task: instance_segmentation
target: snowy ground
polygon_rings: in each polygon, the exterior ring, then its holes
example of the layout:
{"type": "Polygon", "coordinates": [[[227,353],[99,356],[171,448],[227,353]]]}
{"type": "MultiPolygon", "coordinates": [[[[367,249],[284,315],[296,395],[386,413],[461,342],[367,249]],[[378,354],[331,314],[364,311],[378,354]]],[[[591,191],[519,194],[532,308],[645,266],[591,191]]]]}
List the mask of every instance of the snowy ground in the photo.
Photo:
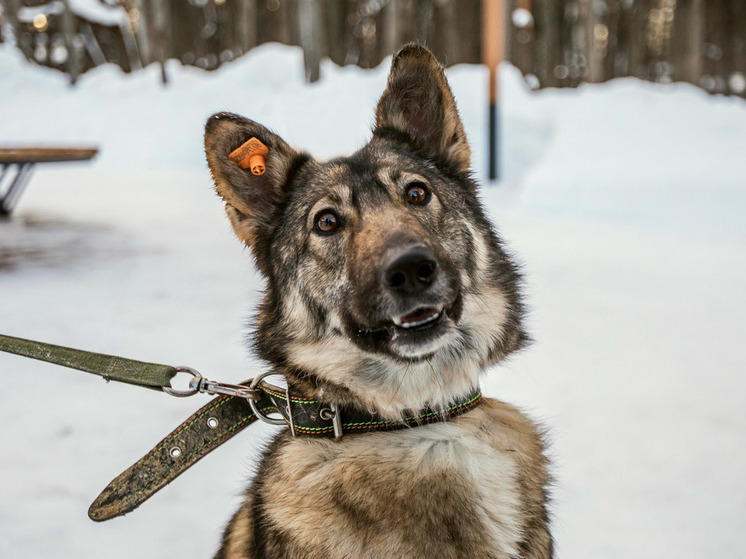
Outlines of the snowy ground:
{"type": "MultiPolygon", "coordinates": [[[[554,529],[561,558],[740,558],[746,556],[746,374],[742,337],[746,324],[746,102],[712,97],[688,86],[660,87],[629,80],[572,91],[527,92],[513,68],[502,70],[505,180],[481,193],[502,232],[525,264],[535,345],[484,378],[485,393],[520,405],[551,428],[556,479],[554,529]]],[[[208,114],[225,108],[265,122],[291,142],[325,156],[351,151],[365,142],[387,71],[326,66],[321,84],[304,86],[300,51],[270,44],[215,74],[174,66],[168,70],[175,83],[163,90],[155,68],[129,78],[108,67],[88,73],[74,91],[56,74],[23,65],[15,53],[0,48],[0,144],[78,142],[100,144],[103,152],[93,165],[71,164],[39,169],[12,220],[0,224],[0,332],[165,363],[192,365],[209,376],[238,382],[263,368],[242,346],[245,327],[262,285],[246,253],[233,238],[203,163],[200,128],[208,114]]],[[[215,550],[222,527],[235,507],[269,427],[253,427],[214,453],[132,514],[100,525],[87,520],[87,506],[104,486],[203,402],[175,399],[12,356],[0,355],[0,557],[207,557],[215,550]]],[[[484,70],[458,66],[448,71],[474,149],[476,171],[484,169],[484,70]]]]}

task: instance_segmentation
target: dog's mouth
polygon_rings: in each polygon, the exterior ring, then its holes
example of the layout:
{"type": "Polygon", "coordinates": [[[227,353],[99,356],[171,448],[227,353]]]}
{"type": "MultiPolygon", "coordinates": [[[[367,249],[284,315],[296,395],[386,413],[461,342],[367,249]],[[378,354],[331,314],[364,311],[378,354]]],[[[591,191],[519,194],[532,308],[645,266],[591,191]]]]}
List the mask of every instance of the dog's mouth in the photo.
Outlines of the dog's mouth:
{"type": "Polygon", "coordinates": [[[417,361],[429,358],[447,343],[449,337],[456,329],[461,310],[461,298],[459,294],[451,304],[418,305],[401,313],[397,313],[371,327],[355,326],[353,340],[360,348],[370,351],[388,354],[398,358],[417,361]]]}

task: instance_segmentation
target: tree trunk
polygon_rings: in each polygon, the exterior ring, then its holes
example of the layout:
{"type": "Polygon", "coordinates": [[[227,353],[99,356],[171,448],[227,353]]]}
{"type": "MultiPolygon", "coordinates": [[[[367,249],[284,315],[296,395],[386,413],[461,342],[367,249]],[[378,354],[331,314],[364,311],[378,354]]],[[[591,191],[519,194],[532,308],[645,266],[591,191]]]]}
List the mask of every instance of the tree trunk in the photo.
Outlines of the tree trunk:
{"type": "Polygon", "coordinates": [[[169,42],[168,23],[170,20],[170,13],[168,0],[152,0],[152,31],[150,35],[152,38],[151,49],[153,58],[159,62],[161,73],[161,79],[163,84],[168,84],[168,79],[165,67],[165,63],[168,58],[170,53],[169,42]]]}
{"type": "Polygon", "coordinates": [[[13,31],[13,37],[16,47],[20,49],[20,44],[19,40],[21,31],[21,25],[17,16],[18,9],[20,8],[20,0],[6,0],[5,5],[5,18],[8,20],[13,31]]]}
{"type": "Polygon", "coordinates": [[[237,11],[237,29],[238,47],[242,53],[246,53],[249,49],[257,44],[257,11],[256,0],[239,0],[237,11]]]}
{"type": "Polygon", "coordinates": [[[390,54],[396,51],[401,44],[401,29],[400,0],[390,0],[384,10],[384,20],[383,39],[385,51],[390,54]]]}
{"type": "Polygon", "coordinates": [[[746,88],[742,87],[744,79],[746,76],[746,7],[742,0],[731,0],[731,14],[734,24],[734,32],[731,38],[730,37],[732,54],[732,65],[729,71],[728,79],[731,83],[731,87],[731,91],[742,96],[746,96],[746,88]],[[736,72],[740,73],[740,80],[734,78],[732,74],[736,72]],[[735,84],[736,89],[732,88],[735,84]]]}
{"type": "Polygon", "coordinates": [[[534,13],[536,20],[536,39],[535,73],[541,83],[546,86],[555,86],[560,85],[559,80],[555,77],[554,70],[562,54],[562,47],[560,39],[562,20],[560,13],[561,7],[556,0],[536,0],[534,4],[534,13]]]}
{"type": "Polygon", "coordinates": [[[78,51],[75,40],[76,31],[75,26],[75,17],[70,8],[69,4],[69,0],[63,0],[62,30],[66,51],[67,49],[67,59],[65,63],[66,69],[69,76],[71,85],[75,85],[80,74],[80,66],[79,62],[78,51]]]}
{"type": "Polygon", "coordinates": [[[602,81],[603,77],[603,55],[599,39],[601,31],[600,20],[599,16],[594,9],[593,0],[581,0],[581,17],[583,21],[586,67],[585,81],[592,83],[598,83],[602,81]]]}
{"type": "Polygon", "coordinates": [[[674,27],[674,50],[679,53],[679,61],[674,72],[675,79],[686,81],[693,84],[699,85],[702,75],[703,62],[702,55],[702,49],[704,25],[704,5],[703,0],[679,0],[675,14],[674,27]]]}
{"type": "Polygon", "coordinates": [[[629,54],[628,63],[629,74],[632,76],[647,78],[648,74],[647,65],[647,45],[645,37],[646,19],[649,7],[640,0],[636,0],[631,7],[629,54]]]}
{"type": "Polygon", "coordinates": [[[298,0],[298,20],[300,41],[304,55],[304,59],[305,75],[307,80],[312,83],[318,81],[320,77],[321,43],[322,41],[321,14],[322,4],[321,0],[298,0]]]}

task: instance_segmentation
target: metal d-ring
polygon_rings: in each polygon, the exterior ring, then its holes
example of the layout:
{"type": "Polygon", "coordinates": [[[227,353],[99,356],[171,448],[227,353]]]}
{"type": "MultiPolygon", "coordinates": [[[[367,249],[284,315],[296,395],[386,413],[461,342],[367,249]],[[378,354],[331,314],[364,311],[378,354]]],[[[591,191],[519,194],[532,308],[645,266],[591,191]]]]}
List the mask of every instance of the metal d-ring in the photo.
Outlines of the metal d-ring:
{"type": "MultiPolygon", "coordinates": [[[[256,417],[264,422],[275,425],[285,425],[288,423],[283,419],[272,418],[262,413],[253,399],[249,399],[248,401],[251,408],[256,417]]],[[[249,386],[250,390],[256,390],[261,380],[268,376],[279,374],[273,371],[268,371],[254,378],[249,386]]]]}

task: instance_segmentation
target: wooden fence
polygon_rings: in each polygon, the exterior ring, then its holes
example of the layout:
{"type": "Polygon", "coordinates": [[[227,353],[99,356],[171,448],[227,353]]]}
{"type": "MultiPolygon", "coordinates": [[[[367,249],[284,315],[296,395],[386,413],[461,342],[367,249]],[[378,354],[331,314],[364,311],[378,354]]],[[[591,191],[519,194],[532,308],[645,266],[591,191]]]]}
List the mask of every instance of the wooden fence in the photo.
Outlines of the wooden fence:
{"type": "MultiPolygon", "coordinates": [[[[2,19],[0,41],[13,39],[29,61],[67,72],[73,84],[84,71],[108,61],[117,64],[128,73],[151,63],[161,63],[163,82],[169,81],[163,61],[173,58],[211,71],[269,40],[303,47],[306,77],[312,81],[319,79],[319,61],[327,56],[337,63],[373,67],[403,44],[412,40],[428,45],[445,65],[481,62],[481,0],[0,0],[2,19]]],[[[521,70],[532,87],[572,87],[584,82],[600,82],[620,76],[634,76],[657,82],[687,81],[714,93],[746,96],[746,1],[734,0],[504,0],[507,25],[505,32],[506,57],[521,70]]]]}

